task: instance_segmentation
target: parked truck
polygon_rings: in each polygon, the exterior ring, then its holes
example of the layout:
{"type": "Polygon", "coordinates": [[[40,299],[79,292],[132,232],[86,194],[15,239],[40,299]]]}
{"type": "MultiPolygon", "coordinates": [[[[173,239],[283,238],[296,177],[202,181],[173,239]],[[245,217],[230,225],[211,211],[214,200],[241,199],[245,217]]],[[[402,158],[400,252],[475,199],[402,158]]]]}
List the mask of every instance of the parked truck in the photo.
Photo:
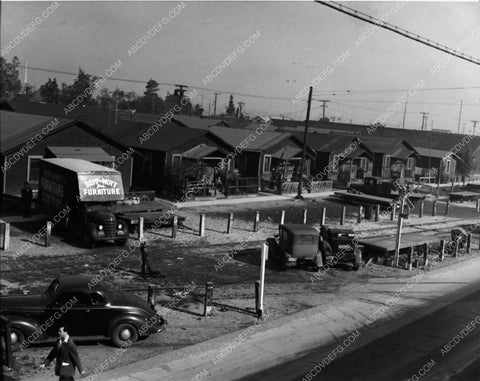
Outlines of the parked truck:
{"type": "Polygon", "coordinates": [[[124,245],[128,238],[128,228],[126,223],[115,216],[116,202],[124,199],[124,194],[122,180],[120,172],[85,160],[68,158],[40,159],[40,167],[38,200],[42,211],[50,221],[54,221],[56,226],[80,239],[84,246],[88,248],[94,247],[97,242],[106,241],[113,241],[117,244],[124,245]],[[70,211],[61,220],[57,222],[59,214],[66,209],[70,211]]]}

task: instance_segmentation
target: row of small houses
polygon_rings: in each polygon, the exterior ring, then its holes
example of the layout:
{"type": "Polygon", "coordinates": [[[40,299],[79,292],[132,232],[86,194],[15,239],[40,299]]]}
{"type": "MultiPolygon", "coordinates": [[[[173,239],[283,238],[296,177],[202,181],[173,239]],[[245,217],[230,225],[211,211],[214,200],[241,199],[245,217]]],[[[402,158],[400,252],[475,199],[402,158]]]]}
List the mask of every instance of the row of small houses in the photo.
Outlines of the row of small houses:
{"type": "MultiPolygon", "coordinates": [[[[153,189],[159,195],[169,195],[175,198],[179,197],[187,184],[193,184],[197,181],[211,184],[208,193],[278,191],[278,183],[285,189],[295,189],[295,184],[299,179],[304,136],[295,124],[285,128],[282,121],[258,120],[238,128],[229,120],[203,118],[179,115],[165,124],[160,124],[157,117],[150,115],[137,115],[134,120],[121,120],[117,123],[103,123],[101,119],[90,119],[79,116],[77,120],[61,117],[63,109],[57,113],[50,104],[46,113],[40,104],[23,108],[11,103],[3,106],[0,112],[0,162],[3,168],[0,183],[1,195],[18,195],[24,181],[28,181],[35,187],[38,182],[38,160],[43,157],[75,157],[114,167],[121,172],[125,189],[138,188],[153,189]]],[[[431,143],[437,137],[432,133],[427,147],[417,145],[420,139],[412,140],[403,137],[407,130],[396,130],[398,137],[364,134],[348,134],[339,129],[335,131],[323,130],[313,123],[312,132],[307,135],[304,175],[314,177],[318,180],[332,180],[344,185],[368,176],[405,180],[416,180],[425,175],[433,178],[439,169],[442,181],[449,181],[454,175],[458,157],[452,149],[456,139],[460,141],[463,136],[450,134],[448,147],[439,148],[431,143]]],[[[468,144],[474,158],[479,153],[480,139],[475,138],[468,144]]]]}

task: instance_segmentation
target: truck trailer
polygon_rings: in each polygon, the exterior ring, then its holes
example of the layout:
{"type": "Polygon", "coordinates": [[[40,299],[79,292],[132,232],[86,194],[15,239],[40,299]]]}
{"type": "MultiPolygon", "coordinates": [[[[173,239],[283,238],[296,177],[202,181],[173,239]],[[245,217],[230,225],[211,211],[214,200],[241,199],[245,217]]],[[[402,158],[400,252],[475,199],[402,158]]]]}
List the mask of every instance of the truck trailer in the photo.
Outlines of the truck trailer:
{"type": "Polygon", "coordinates": [[[69,158],[40,159],[40,168],[38,200],[42,211],[50,221],[55,221],[55,226],[79,238],[85,247],[90,248],[94,247],[97,242],[106,241],[113,241],[117,244],[124,245],[128,239],[128,228],[126,223],[115,216],[116,203],[124,199],[124,193],[121,175],[119,171],[84,160],[69,158]],[[57,221],[58,217],[66,208],[70,211],[61,221],[57,221]]]}

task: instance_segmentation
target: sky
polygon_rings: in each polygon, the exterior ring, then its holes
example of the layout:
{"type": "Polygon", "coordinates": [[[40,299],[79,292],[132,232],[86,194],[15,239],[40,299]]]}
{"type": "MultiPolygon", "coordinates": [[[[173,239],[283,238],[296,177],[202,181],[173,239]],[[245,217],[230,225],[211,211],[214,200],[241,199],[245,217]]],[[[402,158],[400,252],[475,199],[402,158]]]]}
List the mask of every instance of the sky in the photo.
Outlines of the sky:
{"type": "MultiPolygon", "coordinates": [[[[244,102],[243,111],[252,117],[259,115],[304,120],[307,106],[306,88],[316,79],[310,119],[322,117],[321,100],[327,100],[326,116],[345,123],[373,123],[393,104],[397,104],[396,111],[387,117],[385,125],[402,128],[405,104],[401,98],[421,80],[424,89],[452,87],[456,90],[420,90],[409,96],[405,119],[405,128],[421,129],[423,111],[428,113],[427,128],[457,130],[461,99],[463,103],[460,131],[471,132],[474,120],[480,120],[480,65],[468,62],[381,28],[369,33],[372,25],[322,5],[308,1],[262,2],[256,1],[202,2],[90,2],[60,1],[47,11],[54,2],[9,2],[1,1],[1,42],[2,56],[9,61],[16,55],[24,65],[28,61],[28,82],[37,88],[54,76],[58,82],[72,83],[76,76],[36,70],[31,68],[77,73],[79,67],[93,75],[103,75],[110,66],[120,60],[123,64],[101,85],[113,91],[116,87],[142,95],[147,80],[151,78],[161,83],[159,96],[173,91],[175,83],[202,88],[191,102],[203,104],[206,114],[213,113],[214,92],[218,92],[217,113],[225,111],[229,96],[233,93],[235,103],[244,102]],[[362,34],[367,39],[362,44],[356,43],[362,34]],[[440,70],[432,75],[435,65],[442,65],[440,70]],[[140,82],[119,81],[110,78],[135,80],[140,82]],[[35,28],[26,29],[33,22],[35,28]]],[[[464,45],[462,52],[480,59],[480,4],[476,2],[354,2],[342,4],[377,18],[387,15],[389,23],[452,48],[464,45]]],[[[477,126],[477,135],[480,131],[480,121],[477,126]]]]}

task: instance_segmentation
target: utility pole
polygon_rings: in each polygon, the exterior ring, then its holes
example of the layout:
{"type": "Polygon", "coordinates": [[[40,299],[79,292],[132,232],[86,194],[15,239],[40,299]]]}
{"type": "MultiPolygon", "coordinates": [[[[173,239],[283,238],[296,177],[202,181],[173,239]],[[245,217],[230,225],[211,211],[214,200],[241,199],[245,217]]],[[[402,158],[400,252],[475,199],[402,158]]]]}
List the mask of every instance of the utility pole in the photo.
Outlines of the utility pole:
{"type": "Polygon", "coordinates": [[[401,238],[402,230],[403,218],[403,214],[405,203],[405,190],[402,186],[399,190],[400,196],[400,207],[398,215],[397,228],[396,236],[395,253],[394,259],[395,263],[395,266],[398,267],[399,261],[399,257],[401,238]]]}
{"type": "Polygon", "coordinates": [[[406,114],[408,102],[408,92],[407,95],[407,99],[405,104],[403,116],[402,129],[404,129],[405,128],[405,124],[406,114]]]}
{"type": "Polygon", "coordinates": [[[238,102],[239,108],[239,117],[243,116],[242,115],[242,109],[245,104],[245,102],[238,102]]]}
{"type": "Polygon", "coordinates": [[[303,181],[304,164],[305,164],[306,149],[307,135],[309,121],[310,115],[310,110],[311,106],[312,96],[313,87],[311,86],[310,86],[308,102],[304,133],[303,146],[301,162],[300,167],[300,174],[298,188],[298,193],[296,197],[294,198],[299,199],[303,199],[302,193],[303,181]]]}
{"type": "Polygon", "coordinates": [[[461,133],[460,132],[461,115],[462,115],[463,99],[461,99],[460,110],[458,124],[457,130],[457,134],[461,133]]]}
{"type": "Polygon", "coordinates": [[[329,106],[326,106],[326,103],[330,101],[328,100],[321,100],[319,101],[323,103],[323,105],[321,107],[323,108],[322,115],[322,120],[326,119],[325,118],[325,108],[329,106]]]}
{"type": "Polygon", "coordinates": [[[480,121],[474,120],[471,121],[474,123],[473,128],[473,136],[475,136],[476,128],[476,124],[480,121]]]}
{"type": "Polygon", "coordinates": [[[424,131],[424,128],[426,131],[427,124],[426,124],[428,116],[428,113],[426,112],[420,112],[422,115],[422,122],[421,131],[424,131]]]}
{"type": "Polygon", "coordinates": [[[215,98],[214,103],[214,111],[213,116],[217,115],[216,114],[217,97],[217,96],[221,94],[216,92],[215,92],[214,94],[215,98]]]}

